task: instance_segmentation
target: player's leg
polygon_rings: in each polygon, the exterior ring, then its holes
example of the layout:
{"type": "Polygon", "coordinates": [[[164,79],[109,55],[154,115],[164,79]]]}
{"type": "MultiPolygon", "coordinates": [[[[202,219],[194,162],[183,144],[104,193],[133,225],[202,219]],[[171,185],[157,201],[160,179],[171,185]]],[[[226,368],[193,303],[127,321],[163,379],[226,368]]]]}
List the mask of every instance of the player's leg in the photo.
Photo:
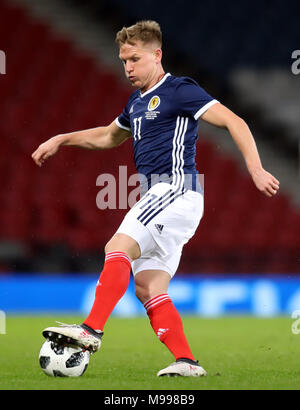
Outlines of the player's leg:
{"type": "Polygon", "coordinates": [[[144,305],[152,327],[159,340],[166,345],[169,350],[174,356],[176,360],[180,358],[186,358],[191,360],[195,360],[184,333],[182,321],[179,314],[167,292],[171,277],[168,272],[161,270],[145,270],[135,274],[135,291],[138,298],[144,305]]]}
{"type": "Polygon", "coordinates": [[[181,318],[167,292],[171,277],[169,273],[163,270],[150,270],[139,271],[135,276],[135,291],[138,298],[144,305],[152,327],[159,340],[163,343],[175,357],[176,362],[159,372],[158,376],[169,375],[194,376],[206,375],[204,369],[196,362],[188,343],[185,335],[181,318]]]}
{"type": "Polygon", "coordinates": [[[135,291],[136,295],[140,301],[144,304],[148,301],[157,296],[161,294],[166,294],[168,290],[169,284],[171,278],[169,273],[163,270],[156,269],[152,270],[144,270],[137,273],[134,278],[135,286],[135,291]]]}
{"type": "Polygon", "coordinates": [[[131,266],[131,262],[140,256],[140,251],[138,243],[128,235],[122,234],[115,234],[105,247],[105,262],[96,287],[95,298],[92,308],[87,318],[82,325],[63,325],[60,327],[51,327],[44,330],[43,334],[45,337],[58,343],[73,343],[92,351],[96,351],[100,348],[103,331],[106,322],[115,306],[127,290],[130,278],[131,266]]]}
{"type": "Polygon", "coordinates": [[[117,232],[107,244],[105,248],[105,263],[97,284],[94,303],[90,312],[84,323],[86,330],[90,329],[103,331],[106,322],[115,306],[127,290],[129,284],[131,268],[131,262],[140,256],[140,249],[138,244],[134,239],[127,235],[117,232]]]}
{"type": "Polygon", "coordinates": [[[139,258],[141,253],[139,245],[136,240],[129,236],[123,233],[116,233],[105,246],[105,252],[106,254],[110,252],[118,251],[126,253],[131,259],[132,260],[139,258]]]}

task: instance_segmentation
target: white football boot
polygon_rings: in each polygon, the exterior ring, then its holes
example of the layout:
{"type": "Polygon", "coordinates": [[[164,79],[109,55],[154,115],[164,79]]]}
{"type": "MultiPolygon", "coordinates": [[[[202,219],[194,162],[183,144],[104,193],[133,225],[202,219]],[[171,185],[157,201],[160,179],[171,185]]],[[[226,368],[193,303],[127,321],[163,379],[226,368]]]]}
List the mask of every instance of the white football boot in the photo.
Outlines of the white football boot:
{"type": "Polygon", "coordinates": [[[71,325],[60,323],[60,327],[49,327],[43,330],[42,335],[47,339],[52,341],[56,344],[61,345],[73,345],[81,347],[82,349],[90,351],[92,353],[94,353],[100,349],[101,343],[101,339],[103,335],[103,331],[96,331],[90,328],[84,324],[80,325],[71,325]]]}
{"type": "Polygon", "coordinates": [[[161,370],[157,373],[157,376],[167,376],[171,377],[174,376],[195,377],[206,376],[206,371],[199,365],[197,361],[195,361],[187,359],[176,359],[178,360],[167,367],[161,370]]]}

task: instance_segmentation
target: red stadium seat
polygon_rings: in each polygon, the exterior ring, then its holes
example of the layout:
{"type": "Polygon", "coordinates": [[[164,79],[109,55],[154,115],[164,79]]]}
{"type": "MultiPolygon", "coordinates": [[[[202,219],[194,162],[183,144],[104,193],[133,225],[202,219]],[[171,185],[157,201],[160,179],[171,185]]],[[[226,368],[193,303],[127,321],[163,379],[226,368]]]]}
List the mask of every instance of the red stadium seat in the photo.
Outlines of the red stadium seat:
{"type": "MultiPolygon", "coordinates": [[[[97,175],[110,172],[118,178],[119,165],[128,165],[128,175],[136,172],[132,159],[131,143],[127,142],[119,148],[103,152],[86,151],[73,148],[64,148],[40,169],[33,164],[30,155],[43,141],[56,134],[106,124],[114,120],[121,111],[131,92],[115,75],[89,57],[80,54],[69,41],[55,35],[44,25],[36,22],[19,8],[0,3],[0,37],[9,51],[10,75],[1,77],[0,98],[0,107],[3,120],[0,125],[1,148],[0,239],[17,240],[29,244],[39,241],[45,244],[65,242],[76,252],[101,251],[121,222],[126,210],[99,210],[96,205],[96,196],[100,189],[96,184],[97,175]]],[[[294,209],[287,196],[280,194],[268,201],[255,187],[250,177],[241,170],[235,160],[219,150],[210,140],[209,135],[201,135],[198,142],[197,161],[200,173],[204,173],[205,205],[204,217],[196,234],[185,248],[180,269],[187,272],[225,272],[229,269],[242,272],[260,268],[270,272],[296,271],[299,262],[295,256],[300,247],[300,215],[294,209]],[[276,249],[280,249],[280,255],[276,255],[276,249]]]]}

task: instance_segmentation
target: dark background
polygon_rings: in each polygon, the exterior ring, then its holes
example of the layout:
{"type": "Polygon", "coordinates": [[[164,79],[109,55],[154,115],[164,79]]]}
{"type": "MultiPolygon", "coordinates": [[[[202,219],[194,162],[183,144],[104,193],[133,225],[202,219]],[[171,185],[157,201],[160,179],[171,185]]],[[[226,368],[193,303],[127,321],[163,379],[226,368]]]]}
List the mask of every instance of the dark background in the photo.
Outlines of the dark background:
{"type": "MultiPolygon", "coordinates": [[[[98,272],[103,262],[103,248],[118,227],[126,211],[122,210],[99,210],[96,206],[96,196],[100,189],[96,185],[96,177],[103,172],[118,175],[119,165],[127,165],[131,173],[135,173],[130,142],[105,153],[88,151],[72,148],[64,148],[40,169],[31,161],[31,154],[40,143],[56,134],[108,124],[119,114],[132,91],[115,71],[88,53],[76,47],[76,41],[56,32],[51,20],[41,19],[22,6],[22,1],[14,2],[0,0],[0,49],[6,52],[7,60],[6,75],[0,75],[0,183],[0,274],[20,272],[98,272]]],[[[298,139],[290,135],[290,129],[284,121],[272,121],[266,114],[267,107],[260,103],[245,104],[245,99],[232,87],[232,80],[239,70],[247,69],[254,77],[263,72],[268,82],[268,70],[280,70],[288,77],[296,77],[291,73],[292,51],[300,48],[299,21],[300,14],[298,1],[262,1],[200,2],[175,0],[171,2],[126,0],[92,1],[59,0],[67,12],[58,18],[68,21],[75,12],[94,27],[100,27],[111,40],[111,48],[107,53],[119,53],[113,40],[116,31],[141,19],[155,19],[160,23],[163,33],[164,68],[175,75],[187,75],[192,77],[213,96],[246,120],[255,136],[274,157],[271,171],[278,179],[286,171],[284,164],[288,160],[292,173],[296,174],[298,165],[298,139]]],[[[300,213],[294,198],[298,194],[282,185],[280,193],[276,198],[268,199],[256,190],[244,166],[211,138],[215,131],[212,127],[208,133],[200,128],[197,159],[199,173],[205,173],[205,215],[195,236],[185,248],[179,270],[183,273],[300,273],[300,213]]],[[[271,103],[278,107],[283,101],[270,95],[271,103]]],[[[276,89],[279,85],[274,81],[268,87],[276,89]]],[[[289,99],[289,88],[284,98],[289,99]]]]}

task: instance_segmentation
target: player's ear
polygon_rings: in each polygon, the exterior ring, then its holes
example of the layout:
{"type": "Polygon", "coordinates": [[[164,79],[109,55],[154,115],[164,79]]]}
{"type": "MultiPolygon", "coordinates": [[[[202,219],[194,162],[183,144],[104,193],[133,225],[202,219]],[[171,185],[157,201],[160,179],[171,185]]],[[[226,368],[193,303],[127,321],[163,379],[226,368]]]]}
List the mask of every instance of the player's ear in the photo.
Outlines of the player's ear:
{"type": "Polygon", "coordinates": [[[161,48],[156,48],[154,51],[155,59],[157,63],[160,63],[162,59],[162,52],[161,48]]]}

